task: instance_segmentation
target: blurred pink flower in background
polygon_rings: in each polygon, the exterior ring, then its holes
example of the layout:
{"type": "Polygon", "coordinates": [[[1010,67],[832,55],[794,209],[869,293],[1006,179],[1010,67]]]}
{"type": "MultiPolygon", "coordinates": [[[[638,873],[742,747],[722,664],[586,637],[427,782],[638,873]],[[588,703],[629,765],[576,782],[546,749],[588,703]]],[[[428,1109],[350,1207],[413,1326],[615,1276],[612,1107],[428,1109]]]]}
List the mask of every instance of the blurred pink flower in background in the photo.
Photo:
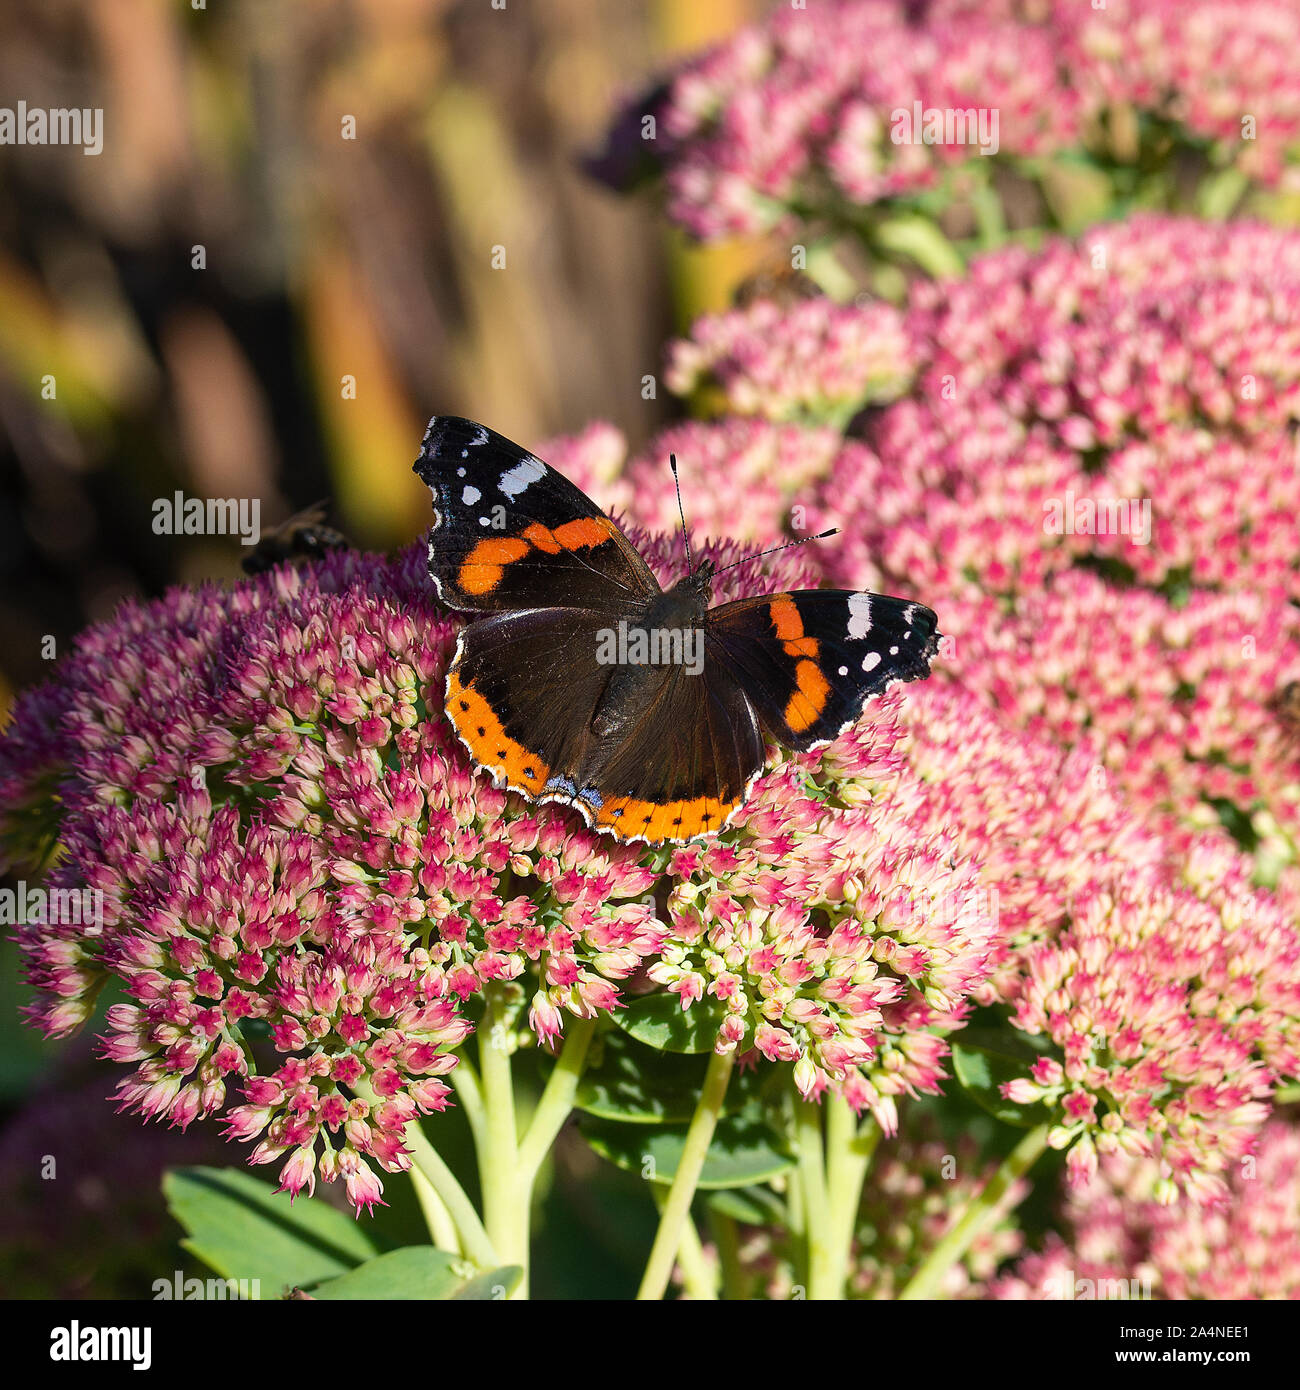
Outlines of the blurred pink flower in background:
{"type": "Polygon", "coordinates": [[[1221,0],[1117,0],[1103,8],[1062,0],[1029,5],[952,0],[910,5],[903,0],[846,0],[782,11],[674,68],[656,94],[635,99],[611,135],[610,168],[645,156],[664,178],[669,215],[695,237],[709,239],[819,221],[860,232],[854,211],[892,200],[918,200],[934,189],[957,198],[989,179],[993,156],[1031,179],[1040,176],[1056,156],[1091,152],[1132,165],[1143,137],[1203,152],[1210,171],[1234,168],[1242,178],[1270,187],[1290,177],[1300,139],[1300,100],[1289,59],[1300,42],[1300,6],[1293,0],[1228,5],[1221,0]],[[996,113],[997,129],[947,131],[929,143],[911,131],[917,103],[923,111],[996,113]],[[656,115],[655,141],[644,140],[631,116],[656,115]]]}

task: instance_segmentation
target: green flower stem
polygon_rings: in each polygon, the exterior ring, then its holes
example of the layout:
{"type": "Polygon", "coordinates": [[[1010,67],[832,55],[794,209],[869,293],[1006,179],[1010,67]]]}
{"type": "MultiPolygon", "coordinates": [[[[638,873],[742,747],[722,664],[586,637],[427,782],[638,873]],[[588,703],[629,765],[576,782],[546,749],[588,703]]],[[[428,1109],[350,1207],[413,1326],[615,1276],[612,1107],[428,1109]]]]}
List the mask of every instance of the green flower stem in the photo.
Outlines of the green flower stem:
{"type": "Polygon", "coordinates": [[[948,1269],[961,1258],[974,1242],[997,1218],[999,1204],[1013,1184],[1027,1173],[1046,1148],[1048,1126],[1043,1124],[1028,1132],[1007,1157],[982,1191],[968,1205],[959,1219],[934,1248],[898,1296],[900,1300],[914,1301],[936,1298],[948,1269]]]}
{"type": "MultiPolygon", "coordinates": [[[[717,1276],[707,1260],[695,1224],[688,1213],[682,1229],[682,1235],[677,1254],[677,1264],[682,1276],[683,1290],[693,1300],[714,1301],[718,1299],[717,1276]]],[[[668,1200],[668,1192],[660,1185],[652,1183],[651,1188],[655,1203],[661,1214],[668,1200]]]]}
{"type": "Polygon", "coordinates": [[[709,1221],[719,1258],[723,1298],[730,1301],[743,1301],[748,1299],[747,1280],[741,1259],[739,1235],[734,1219],[712,1208],[709,1213],[709,1221]]]}
{"type": "Polygon", "coordinates": [[[639,1300],[658,1300],[664,1297],[679,1248],[683,1229],[722,1107],[734,1063],[734,1051],[711,1054],[698,1103],[688,1129],[680,1161],[666,1200],[660,1222],[637,1296],[639,1300]]]}
{"type": "Polygon", "coordinates": [[[461,1243],[456,1227],[445,1204],[438,1195],[436,1190],[420,1169],[413,1165],[410,1171],[413,1186],[423,1215],[434,1245],[437,1249],[453,1254],[461,1254],[461,1243]]]}
{"type": "Polygon", "coordinates": [[[834,1244],[830,1228],[830,1212],[823,1152],[822,1111],[817,1103],[797,1100],[795,1104],[795,1138],[801,1182],[804,1196],[807,1295],[809,1299],[833,1299],[841,1296],[835,1289],[834,1244]]]}
{"type": "Polygon", "coordinates": [[[1293,1084],[1285,1086],[1278,1087],[1273,1096],[1274,1105],[1290,1104],[1300,1101],[1300,1084],[1293,1084]]]}
{"type": "Polygon", "coordinates": [[[521,1178],[531,1187],[543,1162],[565,1121],[570,1115],[596,1026],[596,1019],[573,1019],[569,1021],[563,1046],[518,1150],[518,1164],[521,1178]]]}
{"type": "MultiPolygon", "coordinates": [[[[426,1182],[445,1212],[458,1237],[459,1248],[485,1271],[496,1268],[502,1263],[475,1209],[455,1176],[424,1133],[418,1122],[411,1122],[403,1135],[403,1144],[410,1151],[414,1173],[426,1182]]],[[[360,1080],[350,1089],[373,1106],[379,1099],[366,1082],[360,1080]]],[[[417,1182],[416,1191],[438,1248],[443,1248],[417,1182]]]]}
{"type": "Polygon", "coordinates": [[[869,1119],[860,1134],[857,1118],[848,1103],[837,1095],[826,1099],[827,1159],[827,1184],[831,1254],[828,1264],[836,1292],[832,1296],[843,1299],[863,1184],[880,1135],[880,1129],[869,1119]]]}
{"type": "Polygon", "coordinates": [[[526,1298],[529,1245],[530,1185],[521,1182],[518,1165],[518,1141],[511,1062],[514,1040],[504,993],[498,985],[489,985],[485,991],[485,1011],[479,1027],[479,1060],[484,1110],[482,1141],[478,1146],[485,1223],[489,1238],[506,1263],[520,1265],[526,1272],[513,1297],[526,1298]]]}
{"type": "Polygon", "coordinates": [[[486,1115],[480,1082],[471,1062],[467,1056],[459,1055],[458,1064],[447,1075],[447,1079],[457,1094],[457,1098],[467,1118],[477,1149],[481,1149],[485,1141],[486,1131],[486,1115]]]}

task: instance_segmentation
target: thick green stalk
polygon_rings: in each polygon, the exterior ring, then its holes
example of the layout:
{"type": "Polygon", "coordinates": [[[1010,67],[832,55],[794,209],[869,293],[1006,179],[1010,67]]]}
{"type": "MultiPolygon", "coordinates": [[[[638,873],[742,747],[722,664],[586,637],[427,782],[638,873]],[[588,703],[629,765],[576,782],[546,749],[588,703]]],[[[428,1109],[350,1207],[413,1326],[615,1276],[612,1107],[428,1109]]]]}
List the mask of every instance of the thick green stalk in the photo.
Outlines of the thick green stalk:
{"type": "Polygon", "coordinates": [[[430,1181],[413,1162],[410,1174],[414,1190],[433,1243],[436,1248],[452,1254],[461,1254],[461,1246],[459,1234],[447,1208],[430,1181]]]}
{"type": "MultiPolygon", "coordinates": [[[[699,1301],[714,1301],[718,1300],[717,1275],[706,1257],[695,1224],[688,1213],[682,1229],[682,1235],[677,1254],[677,1264],[681,1273],[683,1290],[689,1298],[699,1301]]],[[[661,1215],[668,1198],[667,1191],[657,1184],[651,1184],[653,1198],[661,1215]]]]}
{"type": "MultiPolygon", "coordinates": [[[[498,1267],[502,1261],[477,1212],[449,1167],[416,1123],[408,1125],[403,1141],[411,1153],[415,1178],[423,1178],[442,1204],[459,1238],[459,1248],[485,1271],[498,1267]]],[[[440,1248],[446,1248],[439,1239],[435,1234],[435,1241],[440,1248]]],[[[417,1196],[421,1195],[417,1181],[417,1196]]],[[[429,1214],[425,1207],[426,1220],[429,1214]]]]}
{"type": "Polygon", "coordinates": [[[912,1301],[936,1298],[949,1268],[964,1255],[974,1242],[996,1219],[999,1205],[1012,1185],[1028,1171],[1046,1149],[1048,1126],[1043,1124],[1028,1132],[1007,1157],[979,1195],[970,1202],[959,1219],[928,1256],[899,1295],[900,1300],[912,1301]]]}
{"type": "Polygon", "coordinates": [[[734,1052],[711,1054],[699,1099],[690,1124],[677,1170],[671,1185],[637,1297],[641,1300],[661,1300],[667,1289],[680,1244],[683,1229],[722,1107],[734,1063],[734,1052]]]}
{"type": "Polygon", "coordinates": [[[569,1022],[564,1044],[518,1150],[518,1167],[523,1180],[531,1187],[542,1164],[565,1121],[571,1112],[596,1025],[594,1020],[574,1019],[569,1022]]]}
{"type": "Polygon", "coordinates": [[[477,1149],[483,1145],[486,1128],[486,1119],[481,1086],[474,1068],[468,1057],[462,1053],[455,1068],[446,1076],[455,1091],[458,1101],[467,1118],[477,1149]]]}
{"type": "Polygon", "coordinates": [[[827,1296],[843,1299],[863,1184],[880,1135],[879,1129],[873,1121],[867,1120],[864,1132],[859,1133],[858,1120],[848,1103],[834,1095],[826,1100],[827,1152],[827,1185],[831,1252],[828,1262],[828,1273],[836,1292],[827,1296]]]}
{"type": "Polygon", "coordinates": [[[485,1225],[490,1239],[505,1262],[520,1265],[526,1272],[514,1297],[526,1297],[529,1236],[529,1187],[519,1181],[518,1145],[511,1060],[514,1043],[505,993],[498,985],[489,985],[485,992],[485,1011],[479,1027],[479,1065],[484,1111],[482,1141],[478,1147],[485,1225]]]}
{"type": "MultiPolygon", "coordinates": [[[[474,1207],[455,1176],[424,1133],[417,1121],[408,1124],[403,1135],[403,1143],[411,1154],[414,1181],[419,1177],[428,1185],[459,1238],[459,1248],[485,1271],[499,1266],[501,1262],[474,1207]]],[[[441,1244],[441,1237],[449,1230],[441,1215],[432,1212],[417,1181],[415,1191],[438,1248],[449,1248],[441,1244]]],[[[357,1081],[351,1088],[357,1096],[374,1107],[380,1100],[366,1081],[357,1081]]]]}
{"type": "Polygon", "coordinates": [[[806,1285],[808,1299],[831,1299],[843,1296],[835,1291],[834,1244],[830,1228],[830,1213],[823,1153],[821,1106],[798,1099],[795,1103],[795,1134],[805,1214],[805,1245],[807,1253],[806,1285]]]}

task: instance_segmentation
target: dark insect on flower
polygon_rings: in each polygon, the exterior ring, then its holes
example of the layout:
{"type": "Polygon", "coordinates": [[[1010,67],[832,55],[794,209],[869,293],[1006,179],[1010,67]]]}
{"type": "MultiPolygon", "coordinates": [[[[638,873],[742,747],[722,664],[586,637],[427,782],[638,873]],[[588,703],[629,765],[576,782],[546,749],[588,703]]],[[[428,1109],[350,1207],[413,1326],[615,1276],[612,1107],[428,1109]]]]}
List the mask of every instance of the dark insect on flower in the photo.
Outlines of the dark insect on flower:
{"type": "Polygon", "coordinates": [[[296,513],[263,534],[257,544],[241,562],[243,570],[250,575],[260,574],[285,561],[303,562],[321,558],[331,550],[348,548],[350,542],[341,532],[325,524],[328,502],[324,499],[296,513]]]}
{"type": "Polygon", "coordinates": [[[733,294],[733,305],[738,308],[746,308],[761,300],[768,300],[784,308],[790,308],[800,302],[825,296],[821,287],[805,273],[782,264],[757,270],[740,282],[733,294]]]}
{"type": "Polygon", "coordinates": [[[1295,731],[1300,733],[1300,680],[1294,680],[1286,683],[1275,693],[1271,701],[1271,707],[1281,720],[1295,731]]]}

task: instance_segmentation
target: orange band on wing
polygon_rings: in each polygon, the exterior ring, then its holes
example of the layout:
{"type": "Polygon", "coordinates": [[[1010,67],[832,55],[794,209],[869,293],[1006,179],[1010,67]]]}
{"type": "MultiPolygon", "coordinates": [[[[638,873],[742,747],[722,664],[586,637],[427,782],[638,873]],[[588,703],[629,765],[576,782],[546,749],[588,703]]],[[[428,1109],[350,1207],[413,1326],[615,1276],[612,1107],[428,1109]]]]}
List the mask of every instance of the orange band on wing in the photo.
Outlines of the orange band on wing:
{"type": "Polygon", "coordinates": [[[490,769],[502,771],[508,783],[524,789],[533,796],[540,794],[548,778],[550,769],[544,759],[509,737],[493,707],[471,684],[463,684],[455,670],[448,674],[446,712],[454,727],[469,749],[474,760],[490,769]]]}
{"type": "Polygon", "coordinates": [[[796,733],[804,732],[818,721],[825,708],[830,687],[820,668],[813,660],[799,660],[795,673],[797,685],[796,691],[790,696],[782,716],[791,730],[796,733]]]}
{"type": "Polygon", "coordinates": [[[492,590],[501,582],[505,566],[523,557],[531,548],[528,542],[519,538],[499,537],[479,541],[461,564],[457,578],[462,589],[471,594],[485,594],[492,590]]]}
{"type": "Polygon", "coordinates": [[[532,523],[522,532],[522,537],[534,547],[548,554],[558,554],[563,547],[551,530],[541,523],[532,523]]]}
{"type": "Polygon", "coordinates": [[[640,837],[652,842],[687,839],[697,836],[717,833],[739,802],[739,798],[730,801],[704,796],[695,799],[660,803],[629,797],[608,797],[595,813],[595,823],[614,832],[617,839],[640,837]]]}
{"type": "Polygon", "coordinates": [[[606,517],[576,518],[555,528],[550,534],[563,549],[570,551],[598,546],[614,537],[618,533],[612,522],[606,517]]]}
{"type": "Polygon", "coordinates": [[[816,659],[819,653],[819,644],[817,639],[805,635],[801,616],[797,606],[789,595],[777,595],[770,600],[769,611],[776,637],[782,641],[785,653],[790,656],[816,659]]]}

